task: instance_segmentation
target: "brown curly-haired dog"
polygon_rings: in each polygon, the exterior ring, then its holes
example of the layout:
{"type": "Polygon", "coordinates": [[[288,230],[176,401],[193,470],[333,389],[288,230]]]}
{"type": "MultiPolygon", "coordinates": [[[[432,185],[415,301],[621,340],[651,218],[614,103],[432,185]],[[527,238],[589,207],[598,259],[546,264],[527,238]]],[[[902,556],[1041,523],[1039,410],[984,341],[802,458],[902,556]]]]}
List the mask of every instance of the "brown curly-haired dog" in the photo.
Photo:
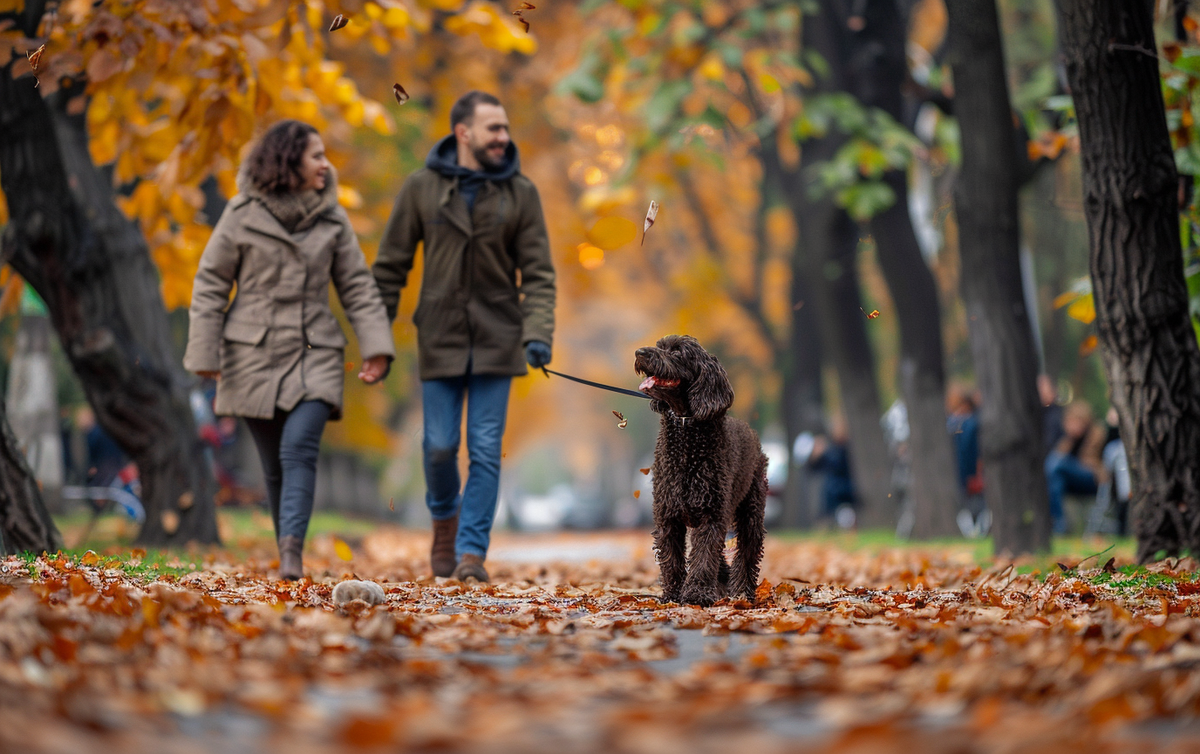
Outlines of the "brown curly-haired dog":
{"type": "Polygon", "coordinates": [[[637,349],[633,368],[645,378],[638,388],[651,398],[651,409],[662,415],[653,466],[653,502],[655,550],[660,569],[664,601],[709,605],[728,594],[753,600],[756,591],[763,548],[767,460],[755,431],[743,420],[725,416],[735,397],[724,368],[691,336],[670,335],[659,340],[656,346],[637,349]],[[725,537],[732,523],[737,536],[737,552],[731,569],[724,556],[725,537]],[[686,548],[690,528],[690,554],[686,548]]]}

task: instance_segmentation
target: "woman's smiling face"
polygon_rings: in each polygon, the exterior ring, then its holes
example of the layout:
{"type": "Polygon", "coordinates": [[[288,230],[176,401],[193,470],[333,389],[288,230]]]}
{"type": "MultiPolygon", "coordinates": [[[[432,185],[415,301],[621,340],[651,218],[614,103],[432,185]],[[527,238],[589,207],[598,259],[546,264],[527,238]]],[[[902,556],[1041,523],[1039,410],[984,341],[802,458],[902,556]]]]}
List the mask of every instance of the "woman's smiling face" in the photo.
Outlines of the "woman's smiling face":
{"type": "Polygon", "coordinates": [[[327,159],[323,142],[317,134],[309,134],[308,142],[299,167],[301,179],[300,191],[313,190],[320,191],[325,188],[330,164],[327,159]]]}

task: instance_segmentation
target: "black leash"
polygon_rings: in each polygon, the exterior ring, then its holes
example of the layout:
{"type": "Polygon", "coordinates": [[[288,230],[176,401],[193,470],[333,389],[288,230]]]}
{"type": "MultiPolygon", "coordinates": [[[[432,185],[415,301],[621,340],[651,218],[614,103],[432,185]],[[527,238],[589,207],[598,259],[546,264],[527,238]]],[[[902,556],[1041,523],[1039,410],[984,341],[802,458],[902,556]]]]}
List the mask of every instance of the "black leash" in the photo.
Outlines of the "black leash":
{"type": "Polygon", "coordinates": [[[551,370],[544,366],[541,368],[544,373],[547,373],[547,377],[552,374],[586,385],[623,394],[648,399],[651,397],[641,392],[607,385],[587,380],[551,370]]]}

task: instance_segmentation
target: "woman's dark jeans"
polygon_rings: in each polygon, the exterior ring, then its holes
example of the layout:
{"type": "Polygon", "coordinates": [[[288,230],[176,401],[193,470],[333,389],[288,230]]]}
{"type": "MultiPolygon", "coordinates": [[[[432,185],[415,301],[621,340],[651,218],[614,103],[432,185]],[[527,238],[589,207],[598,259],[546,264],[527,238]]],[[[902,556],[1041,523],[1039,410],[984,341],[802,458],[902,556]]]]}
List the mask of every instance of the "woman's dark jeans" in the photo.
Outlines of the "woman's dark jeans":
{"type": "Polygon", "coordinates": [[[289,412],[277,409],[274,418],[267,420],[250,418],[246,420],[260,455],[276,537],[295,536],[304,539],[313,507],[317,459],[321,435],[332,410],[331,406],[323,401],[303,401],[289,412]]]}

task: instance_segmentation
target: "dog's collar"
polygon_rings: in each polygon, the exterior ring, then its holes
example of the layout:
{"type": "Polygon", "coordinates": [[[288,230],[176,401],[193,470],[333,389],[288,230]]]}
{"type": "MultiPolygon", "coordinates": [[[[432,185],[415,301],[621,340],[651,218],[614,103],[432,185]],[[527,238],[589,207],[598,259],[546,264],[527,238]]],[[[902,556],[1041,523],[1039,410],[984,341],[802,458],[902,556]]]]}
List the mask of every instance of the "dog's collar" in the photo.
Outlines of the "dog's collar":
{"type": "Polygon", "coordinates": [[[682,427],[687,427],[692,426],[696,423],[696,418],[691,416],[687,417],[677,415],[673,410],[669,410],[669,415],[674,423],[682,427]]]}

